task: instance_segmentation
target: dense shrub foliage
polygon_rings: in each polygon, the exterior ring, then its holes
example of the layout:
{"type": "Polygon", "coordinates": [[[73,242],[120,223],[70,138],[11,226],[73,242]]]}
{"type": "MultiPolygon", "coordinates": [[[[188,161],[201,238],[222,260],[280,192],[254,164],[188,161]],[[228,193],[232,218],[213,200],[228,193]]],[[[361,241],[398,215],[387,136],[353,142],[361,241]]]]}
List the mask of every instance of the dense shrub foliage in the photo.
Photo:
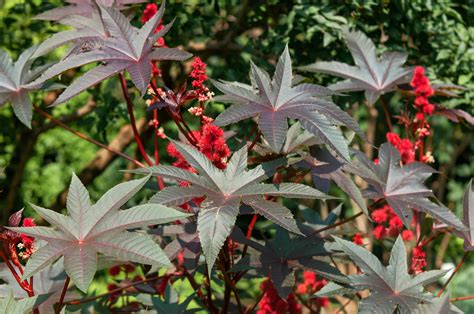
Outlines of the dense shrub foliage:
{"type": "Polygon", "coordinates": [[[322,1],[317,5],[303,1],[273,2],[196,1],[149,3],[144,0],[74,0],[62,4],[37,0],[23,3],[7,0],[0,18],[3,23],[0,56],[0,164],[2,168],[2,200],[0,309],[7,313],[123,312],[298,313],[342,312],[381,313],[445,313],[469,311],[473,290],[451,282],[469,272],[469,253],[473,247],[471,217],[474,213],[472,178],[472,83],[474,27],[468,23],[474,12],[469,5],[415,1],[357,2],[322,1]]]}

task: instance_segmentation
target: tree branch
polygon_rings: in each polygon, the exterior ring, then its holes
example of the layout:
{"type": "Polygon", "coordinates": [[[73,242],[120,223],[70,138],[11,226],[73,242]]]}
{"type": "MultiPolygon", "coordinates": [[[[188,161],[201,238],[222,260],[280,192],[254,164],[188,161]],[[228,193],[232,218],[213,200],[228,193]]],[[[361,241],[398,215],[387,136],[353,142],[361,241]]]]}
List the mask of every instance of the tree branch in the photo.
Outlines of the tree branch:
{"type": "MultiPolygon", "coordinates": [[[[81,107],[74,112],[72,114],[63,116],[59,118],[57,118],[57,120],[65,124],[76,121],[92,112],[96,107],[96,102],[91,98],[93,97],[89,98],[85,105],[81,107]]],[[[35,130],[38,133],[42,133],[58,126],[60,126],[58,124],[51,121],[35,130]]]]}
{"type": "MultiPolygon", "coordinates": [[[[85,185],[89,184],[98,176],[120,155],[116,154],[124,150],[135,140],[130,125],[127,124],[120,129],[116,137],[112,140],[107,148],[103,148],[99,150],[93,160],[82,170],[78,176],[85,185]]],[[[67,190],[63,190],[58,197],[55,203],[50,208],[54,210],[60,210],[65,207],[67,196],[67,190]]],[[[143,118],[138,121],[137,125],[137,129],[140,135],[147,127],[146,120],[143,118]]]]}

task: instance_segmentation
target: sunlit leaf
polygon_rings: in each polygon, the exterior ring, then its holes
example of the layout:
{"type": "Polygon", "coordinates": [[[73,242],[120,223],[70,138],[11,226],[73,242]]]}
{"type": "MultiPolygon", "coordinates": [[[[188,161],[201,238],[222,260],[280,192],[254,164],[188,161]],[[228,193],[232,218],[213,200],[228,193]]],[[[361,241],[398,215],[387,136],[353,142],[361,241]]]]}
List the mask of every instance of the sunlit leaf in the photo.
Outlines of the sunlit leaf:
{"type": "Polygon", "coordinates": [[[413,69],[403,67],[408,54],[396,52],[386,52],[379,57],[377,55],[374,43],[363,33],[359,31],[351,31],[347,28],[343,28],[343,32],[344,38],[355,62],[355,66],[350,65],[335,61],[331,62],[318,62],[300,68],[301,70],[325,73],[344,78],[346,79],[328,87],[336,92],[364,91],[369,104],[375,103],[381,94],[394,90],[400,84],[405,83],[410,81],[413,69]]]}
{"type": "Polygon", "coordinates": [[[344,158],[349,159],[349,154],[347,144],[341,132],[337,126],[346,126],[358,133],[361,137],[365,138],[363,133],[349,115],[333,103],[327,96],[332,92],[322,87],[310,84],[292,85],[292,67],[288,47],[286,47],[279,60],[272,81],[264,71],[252,63],[251,65],[250,78],[252,85],[248,85],[236,82],[217,81],[213,83],[224,95],[218,100],[233,103],[231,107],[216,118],[215,124],[222,126],[255,116],[258,116],[259,127],[270,146],[275,152],[281,152],[286,138],[288,126],[287,119],[297,119],[304,128],[333,149],[344,158]]]}
{"type": "Polygon", "coordinates": [[[185,218],[190,215],[161,205],[155,204],[139,205],[127,210],[119,210],[148,180],[149,176],[139,180],[134,180],[117,185],[102,196],[96,204],[91,206],[87,190],[74,174],[70,187],[67,205],[68,216],[61,215],[50,210],[35,206],[34,209],[44,218],[53,225],[53,228],[41,227],[24,227],[10,228],[13,230],[46,241],[47,245],[36,251],[28,261],[23,278],[27,278],[39,272],[63,256],[65,271],[80,290],[86,292],[92,280],[97,269],[97,254],[101,253],[125,261],[164,266],[170,266],[170,262],[158,244],[145,234],[126,231],[130,229],[169,222],[185,218]]]}
{"type": "Polygon", "coordinates": [[[166,188],[156,194],[151,201],[161,204],[176,205],[181,201],[186,201],[196,197],[207,197],[203,207],[199,213],[198,227],[201,243],[210,269],[224,241],[230,233],[235,222],[241,204],[245,204],[254,209],[256,213],[264,216],[276,224],[294,233],[301,234],[289,209],[278,203],[266,200],[261,196],[283,196],[289,198],[328,199],[332,197],[305,185],[288,183],[278,184],[264,184],[260,182],[266,179],[273,173],[274,169],[268,169],[266,164],[262,164],[247,171],[247,147],[245,146],[233,154],[226,169],[222,170],[213,165],[209,159],[195,148],[180,142],[172,141],[176,148],[191,166],[197,170],[199,174],[194,174],[181,169],[167,166],[156,166],[135,170],[131,172],[146,174],[150,172],[154,175],[181,181],[190,182],[189,186],[178,186],[166,188]]]}

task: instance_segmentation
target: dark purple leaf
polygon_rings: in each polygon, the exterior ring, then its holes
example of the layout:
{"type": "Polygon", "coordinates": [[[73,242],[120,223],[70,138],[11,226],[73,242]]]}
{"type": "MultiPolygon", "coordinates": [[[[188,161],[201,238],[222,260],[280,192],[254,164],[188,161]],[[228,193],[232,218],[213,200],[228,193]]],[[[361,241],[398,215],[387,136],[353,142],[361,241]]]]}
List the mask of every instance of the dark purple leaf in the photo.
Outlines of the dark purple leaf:
{"type": "MultiPolygon", "coordinates": [[[[379,150],[379,164],[373,166],[379,181],[366,177],[365,180],[370,183],[369,188],[363,192],[368,197],[374,199],[384,198],[406,227],[409,228],[412,221],[413,214],[411,210],[415,209],[430,215],[434,218],[458,230],[464,230],[467,228],[463,224],[450,209],[440,204],[431,201],[430,198],[434,198],[433,192],[424,185],[424,181],[436,171],[425,164],[418,162],[414,162],[402,166],[400,162],[401,158],[399,152],[389,143],[383,143],[379,150]]],[[[359,158],[366,159],[365,164],[373,163],[361,154],[359,158]]]]}
{"type": "Polygon", "coordinates": [[[74,15],[91,16],[95,9],[95,4],[103,5],[104,6],[109,7],[113,6],[119,9],[126,9],[128,4],[136,4],[140,3],[147,2],[147,0],[64,0],[71,4],[69,5],[53,9],[42,13],[37,16],[36,15],[36,19],[57,21],[68,17],[74,15]]]}
{"type": "Polygon", "coordinates": [[[400,236],[399,235],[392,249],[388,267],[383,266],[376,256],[366,249],[349,241],[334,237],[338,248],[347,254],[360,269],[363,274],[347,276],[349,284],[344,286],[332,283],[323,287],[315,296],[319,297],[337,294],[339,295],[353,293],[369,289],[370,295],[362,300],[359,305],[359,313],[377,313],[392,314],[397,308],[400,313],[411,313],[423,304],[428,303],[434,298],[432,294],[427,292],[423,292],[423,287],[431,283],[435,282],[446,274],[447,270],[437,270],[427,271],[415,276],[411,276],[408,272],[406,249],[400,236]]]}
{"type": "Polygon", "coordinates": [[[450,120],[454,122],[458,123],[462,121],[465,121],[471,125],[474,125],[474,118],[472,115],[465,111],[460,109],[453,109],[445,108],[438,106],[437,105],[435,113],[444,116],[450,120]]]}
{"type": "Polygon", "coordinates": [[[327,262],[321,260],[322,257],[329,256],[330,252],[325,249],[324,242],[321,238],[317,237],[308,238],[304,237],[290,237],[290,233],[278,227],[275,237],[263,245],[257,242],[247,239],[239,228],[234,228],[231,236],[234,241],[249,245],[250,259],[241,260],[232,271],[248,269],[256,269],[258,273],[265,276],[269,275],[274,285],[280,296],[285,299],[291,291],[292,286],[294,286],[294,272],[298,269],[310,270],[326,278],[338,281],[343,283],[346,282],[345,276],[327,262]]]}

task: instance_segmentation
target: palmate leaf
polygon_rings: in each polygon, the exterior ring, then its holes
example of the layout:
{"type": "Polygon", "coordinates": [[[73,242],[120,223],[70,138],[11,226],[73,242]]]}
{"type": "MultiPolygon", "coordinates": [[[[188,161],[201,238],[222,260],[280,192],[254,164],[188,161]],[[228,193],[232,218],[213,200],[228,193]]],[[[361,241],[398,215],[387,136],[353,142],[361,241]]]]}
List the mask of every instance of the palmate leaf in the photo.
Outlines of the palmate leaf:
{"type": "Polygon", "coordinates": [[[463,222],[467,229],[463,231],[455,230],[454,233],[458,236],[464,239],[464,250],[469,251],[474,250],[474,229],[473,231],[474,225],[474,192],[472,184],[472,178],[465,191],[463,201],[463,222]]]}
{"type": "Polygon", "coordinates": [[[0,313],[22,314],[31,313],[37,302],[38,296],[36,296],[19,300],[14,299],[12,294],[9,294],[8,297],[0,299],[0,313]]]}
{"type": "Polygon", "coordinates": [[[108,36],[108,35],[97,8],[92,13],[90,17],[86,16],[76,15],[68,16],[60,20],[61,24],[76,28],[73,30],[67,30],[55,34],[41,43],[33,56],[38,57],[44,55],[57,48],[72,42],[73,46],[69,50],[65,57],[70,55],[98,49],[103,46],[104,42],[108,36]]]}
{"type": "Polygon", "coordinates": [[[354,66],[338,62],[318,62],[306,66],[300,67],[301,70],[325,73],[344,78],[346,79],[328,87],[335,92],[365,91],[366,100],[371,104],[375,103],[381,94],[394,90],[397,85],[410,81],[413,69],[403,67],[408,54],[396,52],[387,52],[383,54],[378,58],[376,54],[376,49],[374,43],[363,33],[359,31],[351,31],[347,28],[343,28],[343,35],[349,49],[356,65],[354,66]]]}
{"type": "MultiPolygon", "coordinates": [[[[294,152],[298,152],[299,149],[308,146],[312,146],[318,144],[323,144],[323,142],[318,139],[311,133],[301,128],[301,123],[297,122],[290,126],[287,132],[285,142],[279,153],[287,155],[294,152]]],[[[272,154],[274,151],[268,144],[264,143],[257,143],[254,147],[253,151],[263,156],[268,154],[272,154]]]]}
{"type": "Polygon", "coordinates": [[[463,314],[464,312],[449,302],[449,294],[444,294],[443,296],[434,298],[431,301],[431,303],[421,305],[412,313],[417,314],[463,314]]]}
{"type": "Polygon", "coordinates": [[[286,47],[279,60],[272,81],[268,76],[268,74],[254,64],[251,64],[250,79],[253,85],[248,85],[236,82],[217,81],[213,83],[224,95],[215,99],[234,104],[217,117],[214,123],[220,126],[224,126],[251,117],[258,116],[259,127],[270,146],[276,152],[280,152],[284,144],[288,127],[287,121],[289,118],[298,120],[304,128],[333,149],[344,158],[349,159],[349,154],[347,144],[341,132],[337,126],[341,125],[346,126],[358,133],[361,137],[366,138],[355,121],[345,112],[337,106],[326,96],[331,92],[320,86],[308,84],[292,85],[292,67],[288,47],[286,47]]]}
{"type": "Polygon", "coordinates": [[[259,165],[251,170],[247,170],[247,147],[245,146],[233,154],[226,169],[222,170],[214,166],[206,156],[193,147],[180,142],[172,141],[176,148],[191,166],[200,173],[196,174],[178,168],[166,166],[156,166],[148,168],[137,169],[131,172],[147,174],[151,172],[153,175],[176,180],[189,182],[190,186],[171,187],[163,189],[153,196],[150,202],[166,205],[178,205],[191,200],[192,198],[206,196],[206,201],[198,216],[198,229],[202,247],[210,270],[213,265],[216,257],[225,240],[229,235],[239,213],[239,208],[242,203],[252,207],[256,213],[264,216],[276,224],[294,233],[301,234],[289,209],[278,203],[266,200],[261,196],[283,196],[289,198],[329,199],[331,197],[313,188],[300,184],[264,184],[260,182],[272,174],[267,170],[265,164],[259,165]]]}
{"type": "Polygon", "coordinates": [[[349,284],[345,286],[342,286],[332,283],[322,288],[315,296],[319,297],[323,296],[347,294],[368,289],[371,294],[366,298],[362,299],[359,306],[359,313],[371,313],[392,314],[397,309],[399,313],[411,313],[420,306],[420,304],[430,303],[433,298],[432,294],[427,292],[423,292],[423,287],[436,281],[446,274],[447,270],[439,270],[427,271],[415,276],[408,275],[408,271],[406,251],[402,238],[399,235],[392,249],[388,267],[383,266],[376,256],[364,248],[353,243],[336,237],[334,237],[339,249],[346,253],[360,269],[362,274],[348,276],[349,284]]]}
{"type": "Polygon", "coordinates": [[[36,16],[36,19],[57,21],[68,17],[72,15],[77,15],[88,16],[92,15],[95,9],[96,3],[103,6],[108,7],[114,6],[118,9],[126,9],[128,4],[135,4],[147,2],[147,0],[64,0],[71,5],[64,6],[50,10],[44,12],[36,16]]]}
{"type": "Polygon", "coordinates": [[[0,49],[0,109],[5,103],[10,102],[16,117],[25,125],[29,128],[31,128],[31,122],[33,114],[32,105],[31,101],[29,97],[29,93],[41,88],[41,84],[29,84],[35,79],[45,70],[45,66],[34,69],[30,69],[34,60],[33,55],[38,47],[33,46],[23,52],[15,63],[14,63],[6,52],[0,49]]]}
{"type": "Polygon", "coordinates": [[[164,0],[159,10],[139,31],[133,27],[124,15],[114,7],[107,7],[99,5],[102,22],[109,36],[98,49],[70,56],[62,60],[46,71],[35,83],[41,83],[67,70],[95,62],[103,62],[74,81],[56,100],[52,105],[56,105],[66,101],[94,85],[116,74],[125,70],[129,72],[132,82],[144,96],[151,77],[152,66],[150,61],[159,60],[174,60],[181,61],[189,58],[191,54],[175,48],[162,48],[153,46],[159,38],[165,35],[171,26],[172,22],[164,27],[161,31],[153,33],[164,15],[165,4],[164,0]]]}
{"type": "Polygon", "coordinates": [[[256,269],[258,273],[270,277],[280,297],[286,299],[295,283],[294,280],[295,276],[294,272],[298,269],[310,270],[326,278],[343,283],[347,282],[344,275],[325,261],[320,259],[331,254],[325,248],[323,239],[317,237],[309,238],[297,236],[293,237],[284,229],[278,228],[274,238],[263,245],[257,242],[247,239],[240,229],[235,228],[231,236],[234,241],[248,245],[251,251],[250,258],[241,260],[235,267],[234,270],[249,269],[256,269]]]}
{"type": "Polygon", "coordinates": [[[195,296],[196,295],[192,294],[185,299],[182,303],[179,303],[179,299],[177,294],[171,285],[167,284],[163,301],[160,297],[156,297],[146,294],[139,294],[136,299],[141,303],[147,307],[152,308],[147,310],[146,313],[155,314],[164,313],[183,314],[187,314],[199,312],[200,310],[196,308],[194,309],[186,310],[195,296]]]}
{"type": "Polygon", "coordinates": [[[430,215],[434,218],[458,230],[465,230],[466,226],[446,207],[437,203],[432,202],[429,198],[434,198],[432,191],[425,186],[424,182],[435,170],[425,164],[418,162],[413,162],[402,166],[400,163],[401,158],[399,152],[389,143],[383,143],[379,150],[379,164],[376,165],[361,154],[357,156],[364,164],[373,169],[379,181],[366,177],[364,178],[370,185],[368,189],[363,192],[366,196],[372,199],[384,198],[388,204],[402,221],[407,228],[410,226],[413,217],[412,208],[430,215]]]}
{"type": "Polygon", "coordinates": [[[183,261],[183,265],[189,272],[193,272],[197,268],[200,255],[201,255],[201,248],[197,226],[197,220],[192,220],[179,225],[166,226],[154,230],[151,232],[165,237],[172,236],[173,240],[165,246],[164,251],[171,261],[172,260],[177,259],[179,254],[182,253],[183,261]]]}
{"type": "Polygon", "coordinates": [[[149,176],[139,180],[134,180],[117,185],[104,194],[95,205],[91,205],[88,192],[77,177],[73,175],[69,191],[67,203],[68,216],[46,209],[32,205],[39,215],[56,228],[45,227],[9,228],[15,231],[46,241],[47,245],[36,251],[28,261],[23,278],[29,278],[57,260],[60,256],[64,256],[64,267],[66,272],[79,289],[86,292],[92,280],[97,268],[97,254],[100,253],[114,257],[119,260],[155,265],[170,266],[170,262],[159,246],[150,237],[138,232],[129,232],[128,229],[174,221],[189,216],[174,209],[156,204],[139,205],[127,210],[119,210],[132,196],[138,192],[148,180],[149,176]]]}
{"type": "Polygon", "coordinates": [[[324,238],[328,237],[332,230],[330,230],[319,232],[320,229],[325,228],[335,223],[340,216],[343,203],[341,203],[332,210],[325,219],[322,219],[320,215],[312,208],[302,208],[302,212],[305,222],[301,223],[298,223],[298,226],[302,232],[309,239],[313,237],[318,238],[324,238]]]}
{"type": "MultiPolygon", "coordinates": [[[[39,306],[38,308],[41,314],[51,314],[55,313],[53,305],[59,301],[64,284],[65,276],[63,264],[61,259],[33,276],[34,282],[34,291],[35,295],[41,295],[44,300],[39,306]]],[[[28,297],[27,293],[21,288],[11,272],[5,265],[1,265],[0,272],[0,279],[6,283],[0,285],[0,297],[8,297],[9,294],[13,294],[14,299],[22,299],[28,297]]],[[[65,301],[76,299],[80,297],[78,293],[67,291],[64,300],[65,301]]]]}
{"type": "MultiPolygon", "coordinates": [[[[333,181],[349,196],[370,219],[365,201],[360,190],[350,177],[350,174],[360,174],[361,170],[357,168],[340,158],[336,158],[329,150],[320,148],[316,146],[311,146],[310,151],[311,155],[304,157],[304,160],[298,163],[297,166],[311,170],[312,179],[315,187],[324,192],[329,192],[331,180],[333,181]]],[[[366,169],[364,173],[371,170],[366,169]]]]}

